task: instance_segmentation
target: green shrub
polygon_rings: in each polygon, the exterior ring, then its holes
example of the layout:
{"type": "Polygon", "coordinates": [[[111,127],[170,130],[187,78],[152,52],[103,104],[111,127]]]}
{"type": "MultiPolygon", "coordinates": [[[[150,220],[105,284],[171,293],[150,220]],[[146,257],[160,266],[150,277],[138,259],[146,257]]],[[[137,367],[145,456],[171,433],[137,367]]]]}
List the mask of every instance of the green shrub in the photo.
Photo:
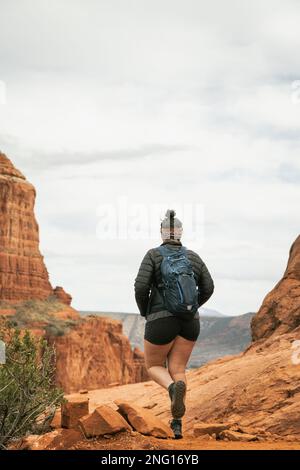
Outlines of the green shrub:
{"type": "Polygon", "coordinates": [[[47,336],[64,336],[69,330],[69,328],[64,325],[62,325],[58,323],[54,323],[47,325],[45,329],[47,336]]]}
{"type": "Polygon", "coordinates": [[[13,330],[7,339],[7,330],[1,329],[0,334],[0,339],[6,339],[6,363],[0,366],[0,448],[4,449],[10,439],[24,436],[27,432],[35,433],[45,431],[56,409],[63,401],[63,391],[54,386],[55,358],[55,353],[53,348],[49,346],[45,340],[36,339],[27,331],[22,335],[19,330],[13,330]]]}

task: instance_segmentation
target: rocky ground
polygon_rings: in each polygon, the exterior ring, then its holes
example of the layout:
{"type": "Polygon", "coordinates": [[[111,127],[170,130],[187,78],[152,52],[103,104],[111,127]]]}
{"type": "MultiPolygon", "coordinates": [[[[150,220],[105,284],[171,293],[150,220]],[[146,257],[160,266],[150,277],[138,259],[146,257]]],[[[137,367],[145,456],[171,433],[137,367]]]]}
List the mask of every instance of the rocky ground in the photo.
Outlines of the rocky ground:
{"type": "Polygon", "coordinates": [[[300,442],[275,441],[253,442],[241,442],[219,441],[207,439],[196,438],[189,436],[180,440],[169,439],[165,440],[155,438],[141,435],[138,436],[123,432],[109,439],[104,438],[96,439],[89,441],[84,440],[79,442],[70,448],[76,450],[148,450],[152,451],[159,450],[300,450],[300,442]]]}
{"type": "Polygon", "coordinates": [[[40,436],[31,436],[17,444],[15,448],[46,449],[147,449],[151,450],[168,449],[300,449],[300,365],[292,362],[292,346],[295,340],[300,338],[300,326],[292,332],[258,341],[242,354],[217,360],[199,369],[188,372],[188,387],[186,401],[187,411],[183,421],[184,439],[175,441],[169,428],[170,406],[168,394],[152,381],[118,386],[91,391],[83,390],[79,393],[66,396],[67,404],[63,406],[62,412],[57,412],[52,424],[53,432],[40,436]]]}
{"type": "MultiPolygon", "coordinates": [[[[300,327],[293,332],[269,339],[261,343],[255,343],[249,350],[242,354],[217,360],[199,369],[190,371],[188,375],[187,411],[184,422],[185,431],[191,431],[197,421],[230,422],[258,432],[260,429],[283,436],[292,436],[300,438],[300,365],[292,363],[293,343],[296,339],[300,339],[300,327]]],[[[87,395],[90,400],[90,411],[101,404],[105,404],[114,407],[113,401],[117,399],[128,399],[138,405],[149,408],[158,417],[168,423],[169,417],[169,400],[166,392],[152,382],[141,383],[91,391],[87,395]]],[[[71,394],[71,399],[77,396],[71,394]]]]}
{"type": "Polygon", "coordinates": [[[270,436],[263,438],[257,438],[253,441],[247,442],[240,440],[235,441],[219,439],[207,435],[195,437],[193,434],[187,434],[180,440],[175,440],[172,438],[163,439],[152,436],[144,435],[135,431],[125,431],[119,432],[113,435],[107,435],[88,439],[76,430],[68,429],[53,431],[43,436],[32,436],[12,443],[10,450],[147,450],[151,451],[160,450],[260,450],[300,450],[300,440],[296,440],[292,439],[284,440],[270,436]]]}

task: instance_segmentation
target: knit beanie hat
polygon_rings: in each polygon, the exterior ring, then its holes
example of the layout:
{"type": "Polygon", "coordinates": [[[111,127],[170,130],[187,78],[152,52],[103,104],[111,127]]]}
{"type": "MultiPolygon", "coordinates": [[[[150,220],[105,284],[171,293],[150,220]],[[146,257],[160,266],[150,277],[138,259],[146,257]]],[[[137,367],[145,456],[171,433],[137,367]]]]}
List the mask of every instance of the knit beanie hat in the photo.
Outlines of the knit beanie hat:
{"type": "Polygon", "coordinates": [[[165,240],[173,239],[176,240],[180,240],[183,232],[182,223],[179,219],[175,217],[177,215],[176,214],[175,210],[167,210],[165,217],[161,223],[161,230],[162,238],[165,240]]]}

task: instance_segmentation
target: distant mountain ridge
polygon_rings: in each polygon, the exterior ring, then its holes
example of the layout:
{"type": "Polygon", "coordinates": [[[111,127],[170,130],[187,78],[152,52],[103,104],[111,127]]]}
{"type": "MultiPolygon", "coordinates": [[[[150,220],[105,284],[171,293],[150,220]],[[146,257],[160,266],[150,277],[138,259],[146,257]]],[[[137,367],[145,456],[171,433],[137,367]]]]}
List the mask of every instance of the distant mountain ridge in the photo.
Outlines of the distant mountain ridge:
{"type": "MultiPolygon", "coordinates": [[[[251,341],[250,323],[254,313],[247,313],[243,315],[235,316],[227,316],[220,314],[213,316],[213,310],[205,309],[200,309],[200,316],[201,332],[189,363],[189,367],[198,367],[206,363],[211,360],[228,355],[237,354],[243,351],[251,341]]],[[[122,321],[124,334],[129,338],[132,347],[137,347],[143,350],[143,342],[145,319],[137,314],[129,313],[107,312],[93,312],[81,311],[81,316],[94,315],[113,318],[122,321]]]]}
{"type": "Polygon", "coordinates": [[[199,310],[200,315],[211,317],[226,317],[228,316],[218,311],[213,309],[210,309],[202,307],[199,310]]]}

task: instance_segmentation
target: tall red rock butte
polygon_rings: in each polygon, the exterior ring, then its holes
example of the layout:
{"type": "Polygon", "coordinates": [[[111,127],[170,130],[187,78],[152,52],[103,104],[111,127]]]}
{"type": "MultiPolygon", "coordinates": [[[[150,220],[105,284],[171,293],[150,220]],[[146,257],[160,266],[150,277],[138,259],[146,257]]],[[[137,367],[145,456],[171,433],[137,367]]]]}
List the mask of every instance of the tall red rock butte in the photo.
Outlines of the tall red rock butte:
{"type": "Polygon", "coordinates": [[[31,299],[44,299],[53,293],[43,258],[39,250],[39,228],[34,215],[34,209],[36,193],[33,185],[28,182],[23,174],[15,168],[5,154],[0,153],[0,212],[1,216],[0,233],[0,300],[15,302],[31,299]]]}

